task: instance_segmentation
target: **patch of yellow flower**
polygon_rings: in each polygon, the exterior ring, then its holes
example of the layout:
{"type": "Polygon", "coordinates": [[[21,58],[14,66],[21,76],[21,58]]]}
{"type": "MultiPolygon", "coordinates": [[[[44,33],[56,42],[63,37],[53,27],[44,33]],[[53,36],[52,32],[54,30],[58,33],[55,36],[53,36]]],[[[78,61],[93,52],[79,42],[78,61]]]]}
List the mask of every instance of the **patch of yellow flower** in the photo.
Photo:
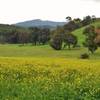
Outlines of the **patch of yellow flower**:
{"type": "Polygon", "coordinates": [[[18,92],[18,94],[15,95],[18,95],[18,99],[22,93],[25,97],[26,95],[26,94],[30,97],[35,96],[35,98],[39,97],[39,94],[42,99],[41,100],[49,100],[51,96],[50,97],[50,93],[55,99],[56,94],[54,93],[58,93],[57,95],[58,99],[64,96],[64,91],[68,91],[68,90],[74,94],[74,93],[77,94],[76,97],[79,95],[83,95],[83,92],[86,96],[93,96],[94,99],[96,95],[97,97],[100,91],[100,61],[98,60],[87,60],[73,59],[55,58],[33,58],[29,57],[25,58],[21,57],[0,57],[0,82],[1,80],[0,86],[4,87],[10,88],[14,85],[16,89],[12,92],[15,92],[16,94],[16,90],[18,92]],[[19,93],[16,88],[20,88],[21,93],[20,94],[19,93]],[[47,99],[43,99],[46,95],[47,95],[47,99]],[[30,92],[31,90],[31,94],[30,92]]]}

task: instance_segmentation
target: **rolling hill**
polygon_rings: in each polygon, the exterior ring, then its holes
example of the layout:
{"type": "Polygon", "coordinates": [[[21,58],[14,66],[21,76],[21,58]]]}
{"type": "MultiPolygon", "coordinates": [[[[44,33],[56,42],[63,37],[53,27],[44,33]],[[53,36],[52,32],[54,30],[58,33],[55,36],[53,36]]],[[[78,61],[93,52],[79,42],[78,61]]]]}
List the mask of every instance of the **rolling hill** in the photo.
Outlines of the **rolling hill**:
{"type": "Polygon", "coordinates": [[[45,20],[35,19],[36,20],[31,20],[17,23],[15,24],[16,26],[27,27],[25,28],[30,27],[34,27],[47,28],[54,28],[58,26],[62,26],[66,24],[66,22],[57,22],[45,20]]]}
{"type": "MultiPolygon", "coordinates": [[[[82,44],[85,38],[86,37],[82,34],[83,32],[83,30],[88,26],[86,26],[81,28],[74,30],[76,31],[71,32],[74,34],[78,37],[79,43],[80,44],[82,44]]],[[[100,25],[100,19],[95,22],[90,25],[93,25],[96,27],[99,27],[100,25]]]]}

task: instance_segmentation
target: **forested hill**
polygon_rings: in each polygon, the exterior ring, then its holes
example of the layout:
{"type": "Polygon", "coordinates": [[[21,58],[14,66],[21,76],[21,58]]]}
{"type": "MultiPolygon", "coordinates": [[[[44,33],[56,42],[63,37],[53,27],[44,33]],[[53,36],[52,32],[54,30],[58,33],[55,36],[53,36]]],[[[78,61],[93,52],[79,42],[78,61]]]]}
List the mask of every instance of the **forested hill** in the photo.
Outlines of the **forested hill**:
{"type": "Polygon", "coordinates": [[[15,24],[16,26],[27,27],[33,27],[46,28],[56,28],[58,26],[62,26],[66,24],[66,22],[56,22],[47,20],[43,20],[37,19],[36,20],[32,20],[21,22],[15,24]]]}

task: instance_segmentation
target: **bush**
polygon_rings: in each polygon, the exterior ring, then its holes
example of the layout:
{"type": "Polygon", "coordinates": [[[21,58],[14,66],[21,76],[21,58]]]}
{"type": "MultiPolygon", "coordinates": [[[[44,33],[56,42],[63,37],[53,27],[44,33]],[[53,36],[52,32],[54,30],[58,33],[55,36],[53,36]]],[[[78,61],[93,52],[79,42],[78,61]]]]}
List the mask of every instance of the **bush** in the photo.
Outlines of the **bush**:
{"type": "Polygon", "coordinates": [[[53,49],[57,50],[61,50],[62,48],[62,39],[60,35],[57,35],[53,37],[50,41],[50,45],[53,49]]]}
{"type": "Polygon", "coordinates": [[[89,58],[89,54],[85,53],[83,54],[81,54],[80,58],[83,59],[88,59],[89,58]]]}
{"type": "Polygon", "coordinates": [[[54,49],[57,50],[61,50],[62,48],[62,42],[59,41],[59,42],[51,40],[50,42],[50,46],[54,49]]]}

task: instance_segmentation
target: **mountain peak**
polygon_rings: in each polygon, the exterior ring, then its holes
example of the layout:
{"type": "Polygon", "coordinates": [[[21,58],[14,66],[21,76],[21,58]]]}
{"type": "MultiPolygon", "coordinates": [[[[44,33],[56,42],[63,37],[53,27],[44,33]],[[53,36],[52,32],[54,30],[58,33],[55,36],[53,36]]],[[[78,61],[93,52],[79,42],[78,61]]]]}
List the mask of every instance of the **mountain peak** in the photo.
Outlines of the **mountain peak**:
{"type": "Polygon", "coordinates": [[[34,21],[43,21],[40,19],[33,19],[35,20],[31,20],[34,21]]]}

